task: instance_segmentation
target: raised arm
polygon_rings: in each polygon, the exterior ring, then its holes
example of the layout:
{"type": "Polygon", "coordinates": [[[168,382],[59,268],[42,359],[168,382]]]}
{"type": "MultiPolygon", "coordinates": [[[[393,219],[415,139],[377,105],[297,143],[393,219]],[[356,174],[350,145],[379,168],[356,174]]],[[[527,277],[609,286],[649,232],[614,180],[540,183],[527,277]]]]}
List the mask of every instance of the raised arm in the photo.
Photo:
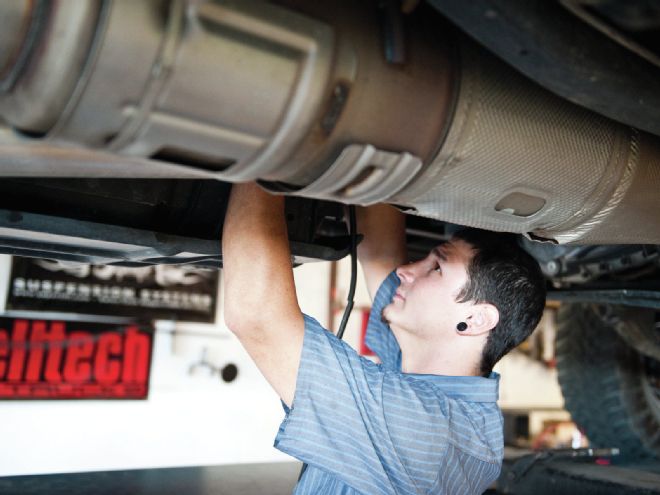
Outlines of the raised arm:
{"type": "Polygon", "coordinates": [[[304,321],[296,297],[286,225],[284,215],[284,198],[270,195],[259,188],[255,183],[233,185],[224,224],[222,241],[224,292],[224,311],[226,324],[237,336],[262,373],[284,402],[290,406],[293,400],[304,334],[304,321]]]}
{"type": "Polygon", "coordinates": [[[363,269],[369,293],[373,300],[379,286],[392,270],[408,261],[405,236],[405,216],[392,206],[382,204],[357,209],[358,231],[365,237],[358,247],[358,258],[363,269]]]}

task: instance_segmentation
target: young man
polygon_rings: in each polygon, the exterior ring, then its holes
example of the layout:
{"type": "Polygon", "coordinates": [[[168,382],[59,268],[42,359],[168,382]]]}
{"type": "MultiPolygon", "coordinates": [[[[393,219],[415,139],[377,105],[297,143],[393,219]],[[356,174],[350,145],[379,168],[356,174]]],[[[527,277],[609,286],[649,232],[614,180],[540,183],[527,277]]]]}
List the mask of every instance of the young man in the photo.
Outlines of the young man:
{"type": "Polygon", "coordinates": [[[424,260],[406,265],[403,215],[386,205],[360,210],[359,227],[365,237],[359,248],[359,256],[374,302],[366,341],[381,359],[380,365],[366,359],[300,311],[296,297],[283,210],[284,198],[269,195],[252,183],[233,186],[223,233],[225,320],[285,404],[286,416],[275,439],[275,447],[309,464],[296,489],[296,494],[435,494],[482,493],[499,475],[503,452],[502,417],[497,405],[498,375],[490,371],[497,360],[526,337],[537,324],[544,306],[544,282],[536,262],[505,237],[470,230],[433,249],[424,260]]]}

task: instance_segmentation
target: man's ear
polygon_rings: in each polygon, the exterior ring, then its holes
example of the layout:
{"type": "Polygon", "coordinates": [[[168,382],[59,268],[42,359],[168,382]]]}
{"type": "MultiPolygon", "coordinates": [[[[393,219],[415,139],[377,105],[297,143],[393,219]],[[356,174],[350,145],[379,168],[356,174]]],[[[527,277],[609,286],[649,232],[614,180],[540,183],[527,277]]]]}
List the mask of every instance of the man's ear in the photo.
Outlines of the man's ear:
{"type": "Polygon", "coordinates": [[[472,335],[481,335],[488,332],[497,326],[499,319],[499,311],[494,305],[486,303],[473,305],[471,314],[468,318],[468,328],[465,334],[472,335]]]}

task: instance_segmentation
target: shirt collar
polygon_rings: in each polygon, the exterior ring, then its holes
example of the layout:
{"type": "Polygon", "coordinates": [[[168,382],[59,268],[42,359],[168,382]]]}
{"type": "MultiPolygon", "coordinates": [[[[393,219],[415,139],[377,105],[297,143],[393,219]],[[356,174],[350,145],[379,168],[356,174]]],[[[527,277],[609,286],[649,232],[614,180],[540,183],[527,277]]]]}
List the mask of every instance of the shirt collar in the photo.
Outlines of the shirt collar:
{"type": "Polygon", "coordinates": [[[409,377],[427,382],[438,388],[449,397],[455,399],[460,399],[472,402],[497,402],[499,394],[499,383],[500,375],[492,371],[489,377],[471,376],[453,376],[426,374],[404,373],[404,376],[409,377]]]}

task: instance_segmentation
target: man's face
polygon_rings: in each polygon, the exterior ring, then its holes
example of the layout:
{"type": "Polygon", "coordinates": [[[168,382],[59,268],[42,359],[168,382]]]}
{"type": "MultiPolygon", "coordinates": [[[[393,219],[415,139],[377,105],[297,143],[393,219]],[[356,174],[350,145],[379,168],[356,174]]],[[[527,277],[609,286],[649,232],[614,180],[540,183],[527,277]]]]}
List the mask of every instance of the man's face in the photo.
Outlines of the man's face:
{"type": "Polygon", "coordinates": [[[396,272],[401,281],[391,304],[384,309],[383,316],[396,333],[400,330],[420,336],[440,337],[441,333],[449,331],[454,332],[457,324],[465,318],[465,303],[457,303],[456,298],[468,280],[467,268],[473,255],[473,247],[459,239],[454,239],[436,247],[422,260],[399,267],[396,272]]]}

